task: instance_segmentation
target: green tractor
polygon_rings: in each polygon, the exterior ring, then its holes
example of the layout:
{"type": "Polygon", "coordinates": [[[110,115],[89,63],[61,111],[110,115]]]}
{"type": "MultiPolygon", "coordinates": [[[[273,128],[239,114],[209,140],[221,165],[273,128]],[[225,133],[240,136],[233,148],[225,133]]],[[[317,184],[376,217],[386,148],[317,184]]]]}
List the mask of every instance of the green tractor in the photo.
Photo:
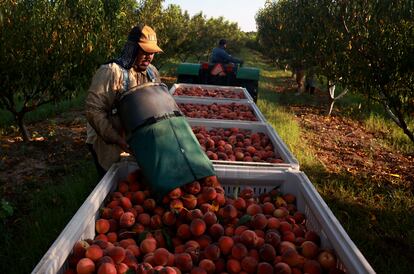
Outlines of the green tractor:
{"type": "Polygon", "coordinates": [[[232,63],[226,64],[214,64],[206,62],[201,63],[180,63],[177,69],[177,83],[208,84],[206,85],[236,86],[245,87],[255,102],[257,101],[258,93],[258,84],[260,72],[259,68],[239,66],[232,63]]]}

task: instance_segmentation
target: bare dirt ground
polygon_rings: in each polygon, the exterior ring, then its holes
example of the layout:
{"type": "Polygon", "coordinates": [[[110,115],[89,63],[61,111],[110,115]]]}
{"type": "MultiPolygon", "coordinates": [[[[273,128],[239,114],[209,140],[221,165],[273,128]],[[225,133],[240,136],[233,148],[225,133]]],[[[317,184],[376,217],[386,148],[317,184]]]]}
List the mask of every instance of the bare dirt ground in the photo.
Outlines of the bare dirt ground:
{"type": "MultiPolygon", "coordinates": [[[[369,180],[374,182],[378,182],[385,185],[402,187],[412,192],[414,191],[414,154],[403,154],[381,145],[381,141],[385,136],[386,132],[372,132],[366,129],[362,122],[345,116],[339,112],[333,111],[330,117],[326,115],[329,105],[327,93],[317,89],[314,95],[321,104],[320,106],[302,105],[294,105],[289,108],[295,115],[300,127],[306,130],[306,134],[302,135],[305,140],[309,144],[316,156],[323,164],[329,173],[337,173],[347,172],[369,180]]],[[[287,79],[279,90],[279,92],[292,92],[294,88],[294,80],[287,79]]]]}
{"type": "MultiPolygon", "coordinates": [[[[46,120],[28,125],[29,132],[37,134],[32,142],[25,144],[15,130],[0,136],[0,195],[10,201],[17,196],[24,197],[24,192],[40,188],[47,183],[58,183],[60,178],[81,159],[91,159],[84,143],[86,135],[86,120],[82,109],[77,109],[46,120]]],[[[361,175],[376,181],[405,188],[409,191],[414,191],[414,170],[413,165],[414,155],[405,155],[385,148],[374,140],[382,137],[382,132],[370,132],[365,129],[362,123],[336,114],[329,117],[325,115],[326,108],[300,105],[302,106],[292,106],[291,110],[296,114],[296,119],[307,132],[304,137],[328,171],[333,173],[348,172],[361,175]]],[[[292,83],[285,81],[286,86],[280,88],[277,92],[291,92],[292,83]]],[[[327,98],[318,90],[314,96],[320,96],[322,101],[327,98]]]]}

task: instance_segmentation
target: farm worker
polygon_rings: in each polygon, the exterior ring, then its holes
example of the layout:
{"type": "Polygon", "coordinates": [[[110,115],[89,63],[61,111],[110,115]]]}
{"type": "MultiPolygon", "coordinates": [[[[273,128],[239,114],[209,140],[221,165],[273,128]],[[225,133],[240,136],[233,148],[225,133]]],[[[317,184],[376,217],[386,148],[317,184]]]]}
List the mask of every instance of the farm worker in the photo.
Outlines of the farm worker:
{"type": "Polygon", "coordinates": [[[305,71],[303,67],[303,65],[298,65],[295,69],[296,78],[295,78],[297,85],[297,93],[295,94],[299,94],[303,92],[305,76],[305,71]]]}
{"type": "Polygon", "coordinates": [[[212,53],[210,62],[213,63],[217,63],[226,64],[231,63],[243,65],[243,60],[232,57],[231,55],[226,52],[227,45],[227,41],[224,39],[220,39],[217,47],[212,50],[212,53]]]}
{"type": "Polygon", "coordinates": [[[161,81],[158,72],[154,66],[150,64],[156,53],[163,52],[157,44],[157,37],[153,29],[148,26],[132,28],[120,57],[101,66],[94,76],[86,100],[86,116],[89,123],[97,135],[87,137],[93,140],[93,148],[96,153],[98,163],[104,171],[108,171],[112,164],[120,160],[120,153],[124,151],[133,154],[145,176],[158,195],[163,195],[174,188],[201,178],[214,175],[213,166],[201,148],[191,129],[165,85],[161,81]]]}
{"type": "Polygon", "coordinates": [[[148,26],[141,27],[139,26],[133,28],[128,35],[128,39],[123,48],[122,52],[118,58],[100,66],[93,77],[86,100],[87,132],[87,138],[86,142],[94,158],[95,163],[99,176],[103,177],[112,164],[120,160],[120,153],[129,151],[121,123],[118,116],[115,112],[114,104],[117,94],[125,88],[142,84],[146,82],[153,81],[160,82],[159,73],[155,67],[150,64],[154,57],[155,53],[162,52],[161,48],[158,47],[154,30],[148,26]],[[122,82],[128,77],[128,82],[122,82]]]}
{"type": "Polygon", "coordinates": [[[312,68],[309,68],[306,75],[305,86],[305,91],[311,93],[309,94],[314,94],[316,87],[316,81],[315,68],[311,67],[312,68]]]}

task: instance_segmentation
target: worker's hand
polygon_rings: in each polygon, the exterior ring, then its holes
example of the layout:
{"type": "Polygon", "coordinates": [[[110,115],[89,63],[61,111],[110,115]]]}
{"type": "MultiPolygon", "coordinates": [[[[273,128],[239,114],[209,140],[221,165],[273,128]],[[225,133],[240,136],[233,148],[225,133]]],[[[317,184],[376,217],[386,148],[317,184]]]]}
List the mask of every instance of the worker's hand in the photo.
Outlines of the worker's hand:
{"type": "Polygon", "coordinates": [[[130,153],[131,151],[129,146],[125,140],[124,139],[120,139],[118,142],[118,144],[121,148],[124,151],[130,153]]]}
{"type": "Polygon", "coordinates": [[[243,60],[240,60],[240,67],[242,67],[244,62],[243,60]]]}

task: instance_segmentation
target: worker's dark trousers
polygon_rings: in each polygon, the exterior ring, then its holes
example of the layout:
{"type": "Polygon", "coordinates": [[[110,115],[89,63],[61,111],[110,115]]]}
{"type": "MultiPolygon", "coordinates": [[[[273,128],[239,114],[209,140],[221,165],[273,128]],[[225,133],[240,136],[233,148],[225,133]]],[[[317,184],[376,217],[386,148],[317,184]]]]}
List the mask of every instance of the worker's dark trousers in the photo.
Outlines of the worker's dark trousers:
{"type": "Polygon", "coordinates": [[[98,160],[97,155],[93,147],[93,144],[91,144],[87,143],[88,149],[91,153],[93,157],[94,162],[97,172],[99,178],[99,182],[102,179],[106,172],[106,170],[99,164],[98,160]]]}

